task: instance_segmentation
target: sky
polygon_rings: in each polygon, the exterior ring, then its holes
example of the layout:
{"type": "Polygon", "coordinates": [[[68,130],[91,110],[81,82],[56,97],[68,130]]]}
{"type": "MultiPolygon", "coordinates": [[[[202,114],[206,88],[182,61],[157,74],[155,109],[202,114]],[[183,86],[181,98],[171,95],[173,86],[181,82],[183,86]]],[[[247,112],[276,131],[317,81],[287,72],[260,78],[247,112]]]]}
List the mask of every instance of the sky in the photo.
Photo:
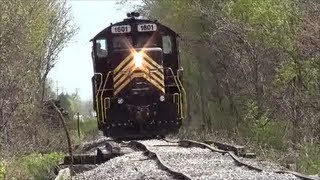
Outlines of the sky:
{"type": "Polygon", "coordinates": [[[54,82],[55,89],[58,89],[58,93],[64,92],[67,93],[72,93],[77,91],[82,100],[91,100],[92,96],[91,78],[93,75],[93,68],[91,56],[91,46],[90,39],[94,37],[98,33],[111,24],[122,20],[126,17],[126,13],[134,11],[135,4],[136,5],[142,4],[140,0],[129,0],[124,6],[116,4],[117,0],[68,0],[68,4],[71,8],[74,23],[79,29],[77,33],[64,49],[62,51],[59,56],[59,60],[49,74],[49,78],[54,82]]]}

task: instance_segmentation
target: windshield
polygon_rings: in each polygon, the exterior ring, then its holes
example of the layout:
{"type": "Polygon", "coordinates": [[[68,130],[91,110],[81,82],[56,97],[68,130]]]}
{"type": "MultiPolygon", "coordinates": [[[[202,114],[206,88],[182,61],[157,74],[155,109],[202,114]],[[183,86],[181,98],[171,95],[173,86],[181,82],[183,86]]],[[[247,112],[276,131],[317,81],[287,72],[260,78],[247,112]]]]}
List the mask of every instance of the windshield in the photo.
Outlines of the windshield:
{"type": "MultiPolygon", "coordinates": [[[[139,35],[135,40],[135,45],[134,47],[138,48],[149,47],[160,47],[158,43],[156,38],[154,36],[143,34],[144,35],[139,35]]],[[[133,41],[131,36],[117,36],[119,37],[115,37],[112,39],[113,49],[126,49],[131,48],[133,47],[133,41]]]]}
{"type": "Polygon", "coordinates": [[[158,47],[158,45],[156,40],[157,39],[149,35],[140,35],[137,39],[137,46],[138,48],[147,47],[158,47]]]}
{"type": "Polygon", "coordinates": [[[132,47],[132,39],[129,35],[128,37],[122,36],[118,36],[120,37],[114,37],[112,41],[113,45],[113,48],[116,49],[126,49],[132,47]]]}

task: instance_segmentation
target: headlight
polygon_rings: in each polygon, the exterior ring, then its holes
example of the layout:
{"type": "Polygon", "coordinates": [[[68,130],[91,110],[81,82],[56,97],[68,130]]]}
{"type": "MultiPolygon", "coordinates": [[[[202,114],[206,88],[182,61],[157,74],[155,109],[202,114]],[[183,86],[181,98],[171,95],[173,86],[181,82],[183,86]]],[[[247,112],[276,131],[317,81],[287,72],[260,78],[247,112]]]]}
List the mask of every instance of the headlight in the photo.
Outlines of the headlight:
{"type": "Polygon", "coordinates": [[[117,104],[123,104],[124,100],[123,98],[118,98],[117,102],[119,103],[117,104]]]}
{"type": "Polygon", "coordinates": [[[142,53],[138,52],[137,51],[134,55],[133,59],[135,64],[135,68],[136,66],[137,68],[141,67],[143,59],[143,57],[142,53]]]}
{"type": "Polygon", "coordinates": [[[162,94],[159,99],[161,102],[165,101],[165,98],[162,94]]]}

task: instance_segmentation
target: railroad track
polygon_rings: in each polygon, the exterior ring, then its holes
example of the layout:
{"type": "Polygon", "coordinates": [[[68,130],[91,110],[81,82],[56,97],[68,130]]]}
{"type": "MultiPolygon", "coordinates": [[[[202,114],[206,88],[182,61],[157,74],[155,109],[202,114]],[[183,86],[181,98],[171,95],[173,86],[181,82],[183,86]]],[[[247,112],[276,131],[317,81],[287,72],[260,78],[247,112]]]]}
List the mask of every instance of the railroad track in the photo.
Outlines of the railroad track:
{"type": "MultiPolygon", "coordinates": [[[[103,178],[108,179],[112,177],[118,177],[118,179],[146,179],[158,177],[160,179],[222,179],[306,179],[310,180],[317,179],[299,173],[288,171],[272,171],[257,167],[244,162],[239,158],[237,148],[231,148],[227,146],[222,149],[218,149],[209,145],[215,143],[211,142],[206,143],[188,140],[174,141],[163,140],[151,140],[139,141],[119,142],[117,143],[110,141],[100,144],[100,148],[105,150],[98,150],[97,156],[91,164],[97,164],[109,161],[101,166],[96,166],[93,170],[83,169],[88,172],[79,171],[75,179],[96,179],[103,178]],[[131,176],[124,177],[120,177],[125,172],[131,176]],[[116,170],[121,174],[115,174],[110,176],[110,173],[114,173],[116,170]],[[133,170],[131,171],[130,167],[131,165],[133,170]],[[105,170],[107,173],[101,173],[105,170]],[[118,167],[113,169],[111,167],[118,167]]],[[[90,164],[89,161],[82,158],[83,162],[90,164]]]]}
{"type": "MultiPolygon", "coordinates": [[[[211,146],[209,144],[195,141],[185,140],[173,142],[165,141],[169,144],[164,144],[160,143],[156,144],[150,144],[142,142],[135,141],[131,143],[136,145],[141,150],[146,152],[156,159],[162,168],[166,169],[168,171],[175,177],[178,179],[225,179],[251,179],[248,177],[246,177],[245,172],[243,175],[235,173],[230,171],[228,173],[222,173],[221,176],[215,176],[220,173],[218,168],[214,169],[214,168],[211,169],[212,164],[221,163],[216,161],[216,160],[220,161],[222,156],[225,159],[232,159],[233,163],[228,167],[222,167],[225,168],[229,168],[233,166],[241,167],[245,171],[255,171],[250,173],[252,175],[256,178],[252,179],[263,179],[264,175],[268,179],[272,178],[270,179],[282,179],[287,175],[287,179],[292,179],[293,176],[297,177],[301,179],[315,179],[313,178],[296,172],[288,171],[273,171],[273,172],[251,165],[240,160],[238,156],[236,156],[234,152],[218,149],[211,146]],[[197,154],[197,155],[189,157],[190,153],[197,154]],[[187,147],[189,150],[185,151],[187,147]],[[204,150],[208,150],[207,152],[204,150]],[[179,156],[181,157],[179,160],[179,156]]],[[[230,161],[226,160],[224,162],[230,163],[230,161]]]]}

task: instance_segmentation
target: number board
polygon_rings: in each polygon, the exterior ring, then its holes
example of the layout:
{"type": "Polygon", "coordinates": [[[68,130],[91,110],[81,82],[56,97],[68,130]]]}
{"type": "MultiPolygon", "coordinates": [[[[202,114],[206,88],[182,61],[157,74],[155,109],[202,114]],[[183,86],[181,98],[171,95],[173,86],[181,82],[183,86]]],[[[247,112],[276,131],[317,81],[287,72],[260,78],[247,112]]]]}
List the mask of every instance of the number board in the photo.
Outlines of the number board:
{"type": "Polygon", "coordinates": [[[131,26],[129,25],[122,25],[120,26],[112,26],[111,28],[111,32],[114,33],[118,34],[119,33],[127,33],[131,32],[131,26]]]}
{"type": "Polygon", "coordinates": [[[156,31],[157,29],[157,25],[155,24],[139,24],[137,27],[137,28],[139,32],[143,32],[156,31]]]}

